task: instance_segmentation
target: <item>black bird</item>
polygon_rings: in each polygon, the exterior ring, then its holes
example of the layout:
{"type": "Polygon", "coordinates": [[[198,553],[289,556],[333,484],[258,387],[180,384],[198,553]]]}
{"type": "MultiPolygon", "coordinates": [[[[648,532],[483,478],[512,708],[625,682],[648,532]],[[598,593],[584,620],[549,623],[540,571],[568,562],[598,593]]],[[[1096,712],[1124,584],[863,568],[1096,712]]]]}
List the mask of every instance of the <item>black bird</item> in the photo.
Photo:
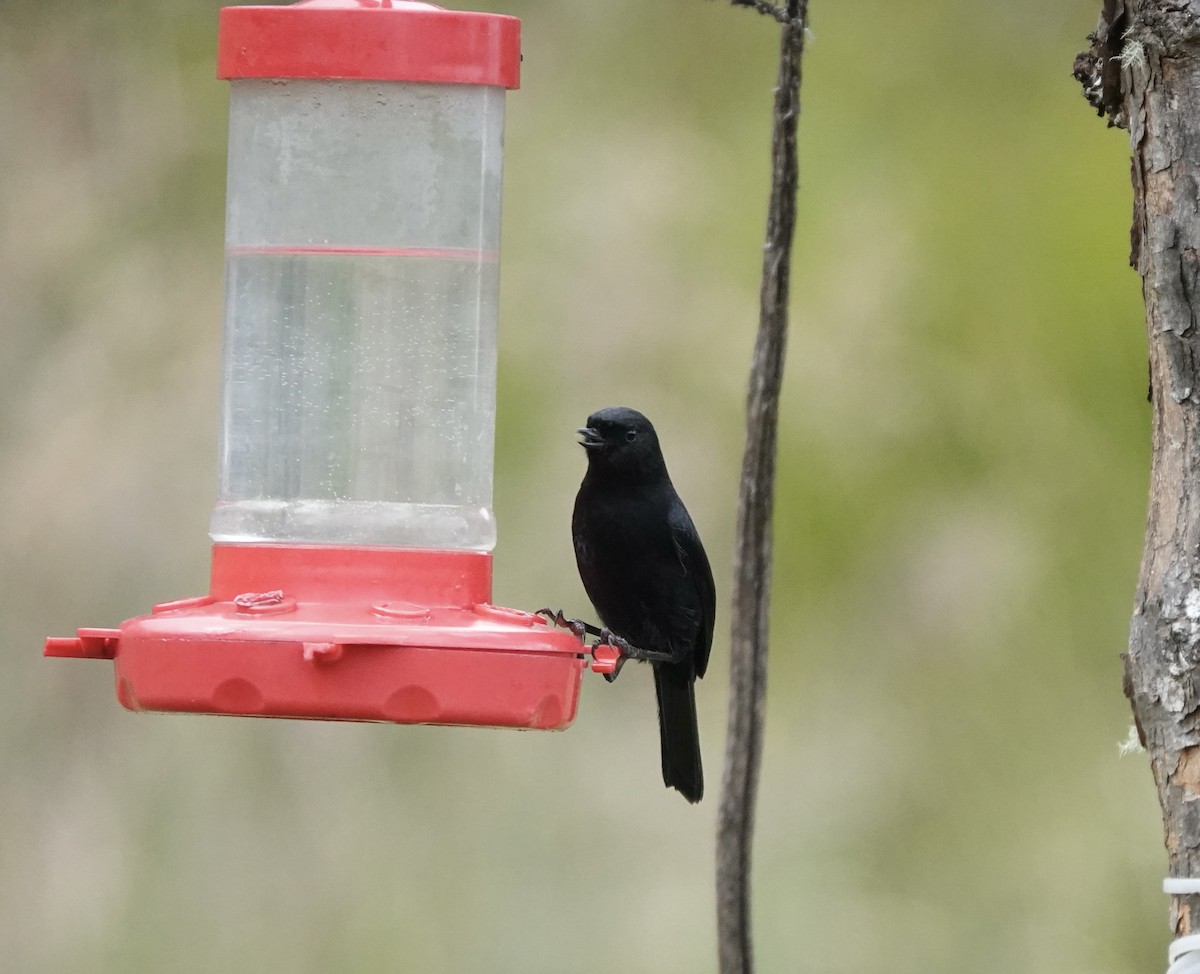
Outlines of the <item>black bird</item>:
{"type": "Polygon", "coordinates": [[[689,802],[699,802],[704,790],[694,690],[695,678],[704,676],[712,642],[715,611],[715,588],[710,565],[696,528],[670,480],[654,427],[644,415],[626,407],[610,407],[593,413],[578,432],[588,457],[588,468],[577,496],[572,519],[573,543],[582,583],[604,626],[628,657],[651,661],[657,693],[664,784],[680,791],[689,802]]]}

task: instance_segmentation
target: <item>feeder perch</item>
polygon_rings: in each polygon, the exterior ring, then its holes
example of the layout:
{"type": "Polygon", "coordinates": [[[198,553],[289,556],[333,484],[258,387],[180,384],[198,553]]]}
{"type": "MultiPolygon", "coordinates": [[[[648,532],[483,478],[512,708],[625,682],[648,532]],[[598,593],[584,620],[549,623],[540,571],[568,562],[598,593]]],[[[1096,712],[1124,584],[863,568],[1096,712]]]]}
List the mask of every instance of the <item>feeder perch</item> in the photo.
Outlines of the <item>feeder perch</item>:
{"type": "MultiPolygon", "coordinates": [[[[209,595],[162,604],[114,629],[80,629],[75,637],[47,639],[45,656],[112,659],[119,702],[131,710],[561,729],[574,720],[587,650],[579,639],[528,612],[491,605],[496,338],[504,96],[519,84],[520,23],[514,18],[394,0],[308,0],[288,6],[223,8],[219,22],[218,76],[231,82],[226,233],[226,285],[218,496],[209,529],[213,541],[209,595]]],[[[617,652],[600,646],[590,664],[600,673],[614,670],[617,652]]]]}

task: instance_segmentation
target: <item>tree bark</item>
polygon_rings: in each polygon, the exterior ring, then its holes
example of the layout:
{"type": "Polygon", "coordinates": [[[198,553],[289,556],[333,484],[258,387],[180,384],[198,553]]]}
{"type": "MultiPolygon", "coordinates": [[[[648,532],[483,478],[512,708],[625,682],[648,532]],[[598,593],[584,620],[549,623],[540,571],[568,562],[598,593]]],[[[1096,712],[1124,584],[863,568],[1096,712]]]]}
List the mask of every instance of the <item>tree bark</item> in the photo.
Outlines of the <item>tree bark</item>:
{"type": "MultiPolygon", "coordinates": [[[[1149,350],[1153,448],[1148,520],[1125,665],[1125,692],[1131,703],[1140,740],[1148,752],[1162,810],[1170,876],[1200,878],[1200,364],[1200,333],[1196,330],[1200,302],[1200,0],[1108,0],[1090,48],[1076,59],[1076,70],[1090,102],[1115,125],[1128,129],[1132,152],[1133,213],[1131,263],[1142,276],[1149,350]]],[[[1178,937],[1200,931],[1200,894],[1176,896],[1172,902],[1172,924],[1178,937]]]]}

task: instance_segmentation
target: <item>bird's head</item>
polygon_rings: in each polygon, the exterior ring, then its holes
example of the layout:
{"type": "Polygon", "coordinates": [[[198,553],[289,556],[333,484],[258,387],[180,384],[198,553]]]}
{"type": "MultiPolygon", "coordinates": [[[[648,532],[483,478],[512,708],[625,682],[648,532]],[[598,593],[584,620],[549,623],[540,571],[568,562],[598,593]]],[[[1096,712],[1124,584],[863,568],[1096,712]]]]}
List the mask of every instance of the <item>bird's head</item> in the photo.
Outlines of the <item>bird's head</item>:
{"type": "Polygon", "coordinates": [[[588,417],[586,426],[577,430],[581,444],[587,452],[590,470],[601,471],[632,479],[654,479],[665,472],[665,465],[654,427],[642,413],[627,407],[609,407],[597,411],[588,417]]]}

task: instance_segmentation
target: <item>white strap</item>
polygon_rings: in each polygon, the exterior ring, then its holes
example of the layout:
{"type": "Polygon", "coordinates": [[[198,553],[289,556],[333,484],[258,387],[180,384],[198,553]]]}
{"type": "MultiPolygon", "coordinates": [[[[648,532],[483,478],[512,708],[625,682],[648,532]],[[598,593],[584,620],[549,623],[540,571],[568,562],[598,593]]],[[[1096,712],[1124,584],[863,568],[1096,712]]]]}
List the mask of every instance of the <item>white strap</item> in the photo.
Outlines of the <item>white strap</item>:
{"type": "Polygon", "coordinates": [[[1200,935],[1193,934],[1174,940],[1169,947],[1168,954],[1170,965],[1166,974],[1200,974],[1200,935]]]}
{"type": "MultiPolygon", "coordinates": [[[[1191,934],[1176,939],[1169,945],[1168,952],[1169,966],[1167,974],[1200,974],[1200,934],[1191,934]]],[[[1163,892],[1173,895],[1200,894],[1200,877],[1169,877],[1163,880],[1163,892]]]]}

